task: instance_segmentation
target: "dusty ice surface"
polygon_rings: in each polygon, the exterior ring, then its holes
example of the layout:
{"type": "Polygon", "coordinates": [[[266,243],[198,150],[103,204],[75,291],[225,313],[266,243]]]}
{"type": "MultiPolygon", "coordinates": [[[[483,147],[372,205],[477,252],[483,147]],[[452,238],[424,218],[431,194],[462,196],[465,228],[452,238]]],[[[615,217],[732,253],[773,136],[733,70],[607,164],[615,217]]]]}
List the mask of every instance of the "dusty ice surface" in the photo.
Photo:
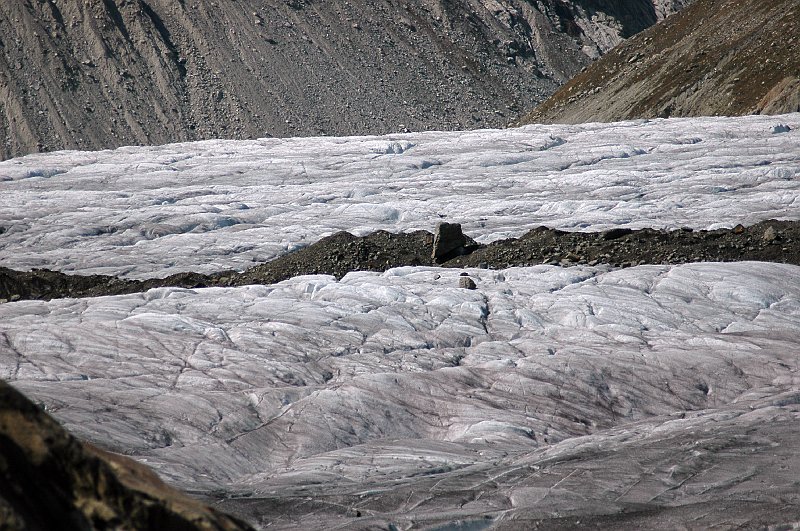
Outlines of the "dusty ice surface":
{"type": "Polygon", "coordinates": [[[181,271],[211,272],[229,268],[244,269],[343,229],[361,235],[381,228],[395,232],[417,229],[431,230],[441,219],[462,223],[466,232],[481,242],[518,235],[538,225],[574,230],[599,230],[612,227],[705,228],[750,224],[772,217],[800,219],[800,114],[773,117],[681,119],[570,126],[536,126],[498,131],[410,134],[371,137],[213,141],[97,152],[68,152],[34,155],[0,163],[0,226],[8,230],[0,239],[0,257],[8,268],[46,267],[66,271],[122,275],[134,278],[160,277],[181,271]]]}
{"type": "Polygon", "coordinates": [[[330,496],[333,491],[352,495],[365,515],[378,514],[399,524],[435,518],[491,517],[492,521],[510,520],[531,511],[540,515],[616,512],[635,503],[691,505],[722,496],[784,496],[783,503],[797,503],[795,440],[765,434],[761,425],[782,422],[793,438],[800,430],[798,343],[800,336],[800,267],[774,264],[740,263],[640,267],[614,271],[598,268],[541,266],[500,271],[472,270],[478,290],[457,289],[457,271],[404,267],[383,273],[351,273],[339,282],[328,276],[301,277],[272,286],[197,290],[161,289],[129,296],[0,305],[0,375],[43,403],[73,432],[150,464],[174,484],[198,492],[220,491],[249,497],[330,496]],[[789,455],[769,466],[757,461],[787,450],[789,455]],[[572,459],[579,461],[565,473],[546,471],[572,459]],[[616,464],[583,462],[601,452],[616,464]],[[682,448],[670,446],[673,438],[686,438],[682,448]],[[725,423],[733,425],[721,437],[716,429],[725,423]],[[471,500],[485,490],[486,499],[471,500]]]}
{"type": "MultiPolygon", "coordinates": [[[[628,268],[539,266],[498,271],[469,270],[479,289],[458,289],[459,271],[401,267],[382,274],[353,272],[339,281],[327,276],[299,277],[276,285],[190,290],[164,288],[127,296],[0,304],[0,376],[39,401],[77,435],[152,465],[169,481],[192,492],[230,498],[221,507],[249,515],[260,526],[309,528],[453,525],[452,529],[521,528],[541,517],[568,527],[597,520],[626,527],[731,526],[800,522],[797,441],[800,434],[800,267],[752,262],[628,268]]],[[[775,217],[798,219],[798,115],[730,120],[680,120],[453,134],[409,135],[404,153],[385,153],[396,138],[300,140],[202,144],[33,156],[0,165],[3,181],[0,261],[21,267],[52,259],[60,269],[149,276],[177,270],[231,267],[337,229],[430,228],[440,214],[466,222],[467,231],[488,240],[541,224],[590,230],[612,226],[718,226],[775,217]],[[218,221],[235,209],[249,217],[227,227],[218,221]],[[83,232],[110,220],[125,230],[83,232]],[[166,233],[143,239],[144,228],[164,225],[166,233]],[[789,124],[790,132],[772,133],[777,123],[789,124]],[[540,151],[552,136],[564,141],[540,151]],[[206,221],[187,230],[192,215],[206,221]],[[332,198],[315,203],[324,189],[332,198]]]]}

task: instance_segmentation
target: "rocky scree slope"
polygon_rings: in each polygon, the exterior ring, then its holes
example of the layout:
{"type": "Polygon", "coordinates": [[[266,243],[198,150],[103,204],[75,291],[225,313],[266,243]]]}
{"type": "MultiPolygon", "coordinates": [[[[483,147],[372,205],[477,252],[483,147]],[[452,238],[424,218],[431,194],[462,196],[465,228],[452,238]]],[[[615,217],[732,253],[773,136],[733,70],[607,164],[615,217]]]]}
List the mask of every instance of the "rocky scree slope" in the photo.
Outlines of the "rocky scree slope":
{"type": "Polygon", "coordinates": [[[251,138],[274,136],[377,134],[401,130],[454,129],[503,126],[540,102],[600,54],[686,5],[690,0],[638,0],[621,3],[551,0],[425,0],[417,2],[380,1],[243,0],[228,3],[211,0],[107,0],[95,2],[22,0],[0,3],[0,158],[56,149],[91,149],[214,138],[251,138]]]}
{"type": "Polygon", "coordinates": [[[628,40],[578,75],[519,123],[562,123],[609,122],[636,118],[763,114],[779,114],[800,111],[800,4],[795,0],[698,0],[685,10],[666,21],[628,40]]]}

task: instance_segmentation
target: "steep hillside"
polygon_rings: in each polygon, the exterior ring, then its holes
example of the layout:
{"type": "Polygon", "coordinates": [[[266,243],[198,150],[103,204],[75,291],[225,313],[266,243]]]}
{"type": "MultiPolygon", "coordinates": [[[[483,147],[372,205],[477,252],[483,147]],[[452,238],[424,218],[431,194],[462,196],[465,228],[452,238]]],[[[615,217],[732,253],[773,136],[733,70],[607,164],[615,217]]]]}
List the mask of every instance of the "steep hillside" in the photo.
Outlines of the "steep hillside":
{"type": "Polygon", "coordinates": [[[380,133],[409,129],[457,129],[504,125],[541,101],[598,55],[689,2],[685,0],[637,0],[620,6],[591,0],[574,1],[472,0],[375,1],[247,0],[220,2],[213,0],[106,0],[86,3],[69,0],[23,0],[0,3],[0,158],[32,152],[68,148],[92,149],[131,144],[152,144],[217,137],[232,138],[380,133]]]}
{"type": "Polygon", "coordinates": [[[772,114],[800,111],[800,3],[794,0],[699,0],[684,11],[627,41],[582,72],[524,119],[520,123],[576,123],[594,121],[612,121],[648,117],[772,114]]]}

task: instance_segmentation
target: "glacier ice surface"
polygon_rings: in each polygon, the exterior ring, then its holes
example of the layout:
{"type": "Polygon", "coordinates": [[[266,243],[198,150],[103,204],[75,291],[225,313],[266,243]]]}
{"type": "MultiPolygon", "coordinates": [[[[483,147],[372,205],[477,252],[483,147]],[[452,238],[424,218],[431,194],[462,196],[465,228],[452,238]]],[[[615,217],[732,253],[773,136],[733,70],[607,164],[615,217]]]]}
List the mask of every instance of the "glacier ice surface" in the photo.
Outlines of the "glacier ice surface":
{"type": "MultiPolygon", "coordinates": [[[[458,289],[458,270],[403,267],[380,273],[352,272],[340,280],[325,275],[298,277],[274,285],[200,289],[163,288],[122,296],[0,304],[0,376],[34,398],[78,436],[146,462],[172,483],[196,493],[234,498],[222,505],[246,512],[238,503],[283,500],[287,511],[260,509],[263,526],[318,528],[352,524],[357,512],[366,524],[405,526],[454,522],[499,526],[536,518],[617,514],[636,508],[706,507],[717,500],[744,507],[798,507],[796,442],[800,429],[800,267],[753,262],[628,267],[536,267],[467,271],[477,283],[476,291],[458,289]]],[[[620,226],[714,228],[770,218],[799,219],[800,114],[778,117],[672,120],[371,137],[205,142],[89,153],[67,152],[33,155],[0,163],[0,253],[2,264],[143,278],[190,270],[209,272],[268,259],[336,231],[431,229],[438,219],[462,222],[467,233],[482,241],[517,235],[540,224],[566,229],[597,230],[620,226]],[[789,124],[790,131],[774,132],[775,123],[789,124]]]]}

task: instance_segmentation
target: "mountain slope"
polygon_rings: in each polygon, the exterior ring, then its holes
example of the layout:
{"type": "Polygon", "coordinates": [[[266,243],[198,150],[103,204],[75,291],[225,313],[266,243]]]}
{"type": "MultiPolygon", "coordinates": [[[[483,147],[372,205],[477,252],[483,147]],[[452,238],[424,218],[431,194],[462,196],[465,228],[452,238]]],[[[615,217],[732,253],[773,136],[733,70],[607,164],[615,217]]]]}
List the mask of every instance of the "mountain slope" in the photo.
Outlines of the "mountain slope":
{"type": "Polygon", "coordinates": [[[554,96],[535,109],[520,123],[576,123],[594,121],[608,122],[636,118],[715,115],[778,114],[800,110],[800,4],[795,0],[699,0],[687,9],[653,28],[636,36],[612,51],[561,88],[554,96]]]}
{"type": "Polygon", "coordinates": [[[0,158],[63,148],[93,149],[132,144],[154,144],[216,137],[233,138],[381,133],[407,129],[455,129],[503,125],[545,98],[599,54],[682,7],[688,0],[637,0],[617,7],[591,1],[441,0],[401,3],[396,0],[364,1],[241,0],[236,2],[151,0],[109,0],[90,2],[21,0],[0,3],[0,158]]]}

